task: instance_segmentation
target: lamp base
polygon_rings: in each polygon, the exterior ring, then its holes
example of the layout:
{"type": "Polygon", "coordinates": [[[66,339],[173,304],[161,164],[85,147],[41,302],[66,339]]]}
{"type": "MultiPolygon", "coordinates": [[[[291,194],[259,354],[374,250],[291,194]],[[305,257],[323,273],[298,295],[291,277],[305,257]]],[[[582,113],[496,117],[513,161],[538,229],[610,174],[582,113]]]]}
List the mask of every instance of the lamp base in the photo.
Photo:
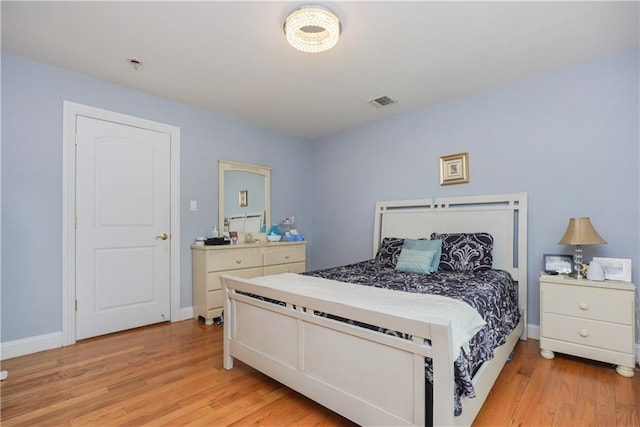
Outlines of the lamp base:
{"type": "Polygon", "coordinates": [[[581,279],[584,278],[582,270],[584,268],[582,263],[583,255],[582,249],[582,245],[578,244],[577,246],[576,244],[576,249],[574,257],[574,264],[575,276],[573,276],[577,279],[581,279]]]}

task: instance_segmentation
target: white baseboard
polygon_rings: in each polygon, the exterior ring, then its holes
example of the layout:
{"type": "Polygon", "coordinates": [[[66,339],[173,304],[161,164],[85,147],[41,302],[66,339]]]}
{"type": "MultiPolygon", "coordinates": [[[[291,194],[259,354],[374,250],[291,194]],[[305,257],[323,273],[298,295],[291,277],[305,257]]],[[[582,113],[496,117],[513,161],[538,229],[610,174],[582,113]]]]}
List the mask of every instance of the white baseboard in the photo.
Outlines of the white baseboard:
{"type": "Polygon", "coordinates": [[[180,318],[174,321],[181,321],[193,318],[193,307],[183,307],[185,308],[181,308],[179,312],[179,316],[180,318]]]}
{"type": "Polygon", "coordinates": [[[22,339],[1,343],[0,346],[0,360],[3,360],[50,349],[62,347],[63,341],[62,332],[56,332],[47,334],[22,339]]]}
{"type": "MultiPolygon", "coordinates": [[[[62,331],[6,342],[0,343],[0,360],[4,360],[55,348],[63,347],[63,342],[62,331]]],[[[180,308],[179,314],[179,318],[173,321],[180,321],[189,319],[193,317],[193,307],[180,308]]]]}
{"type": "Polygon", "coordinates": [[[527,327],[527,332],[528,338],[539,340],[540,336],[540,326],[538,325],[528,324],[527,327]]]}

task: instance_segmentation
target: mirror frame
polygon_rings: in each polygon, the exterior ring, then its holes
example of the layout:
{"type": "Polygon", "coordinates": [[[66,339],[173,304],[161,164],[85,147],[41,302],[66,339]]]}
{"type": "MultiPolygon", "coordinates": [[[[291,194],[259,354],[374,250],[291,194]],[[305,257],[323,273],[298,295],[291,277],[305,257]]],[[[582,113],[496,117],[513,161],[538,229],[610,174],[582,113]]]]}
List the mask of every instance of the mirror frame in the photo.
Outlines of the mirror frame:
{"type": "Polygon", "coordinates": [[[218,176],[218,229],[221,236],[224,229],[224,220],[225,180],[225,171],[240,171],[258,174],[265,177],[265,217],[264,222],[267,227],[271,224],[270,192],[271,186],[271,167],[262,166],[246,163],[223,160],[218,160],[218,167],[219,171],[218,176]]]}

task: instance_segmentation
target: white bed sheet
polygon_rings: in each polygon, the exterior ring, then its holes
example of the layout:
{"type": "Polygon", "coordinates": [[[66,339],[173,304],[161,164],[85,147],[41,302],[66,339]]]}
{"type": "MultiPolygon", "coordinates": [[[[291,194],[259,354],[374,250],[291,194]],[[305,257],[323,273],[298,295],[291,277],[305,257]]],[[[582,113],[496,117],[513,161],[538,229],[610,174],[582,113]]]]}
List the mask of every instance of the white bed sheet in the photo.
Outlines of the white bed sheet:
{"type": "Polygon", "coordinates": [[[447,297],[437,295],[417,294],[340,282],[327,279],[290,273],[285,273],[255,278],[248,281],[262,286],[337,303],[344,304],[357,308],[372,310],[392,316],[435,323],[450,322],[452,327],[452,352],[455,360],[460,354],[460,349],[467,347],[469,341],[486,323],[477,310],[464,302],[447,297]]]}

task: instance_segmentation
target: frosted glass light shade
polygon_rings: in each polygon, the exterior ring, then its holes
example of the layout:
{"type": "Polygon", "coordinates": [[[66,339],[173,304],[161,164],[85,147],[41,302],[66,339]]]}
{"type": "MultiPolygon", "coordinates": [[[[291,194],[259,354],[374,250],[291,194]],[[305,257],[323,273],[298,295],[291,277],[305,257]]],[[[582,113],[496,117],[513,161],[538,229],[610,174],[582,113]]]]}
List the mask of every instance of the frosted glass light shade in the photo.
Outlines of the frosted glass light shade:
{"type": "Polygon", "coordinates": [[[300,51],[314,53],[325,51],[332,48],[338,41],[341,30],[341,24],[337,16],[330,10],[322,6],[316,5],[306,5],[295,9],[288,15],[284,23],[284,31],[289,44],[300,51]]]}

